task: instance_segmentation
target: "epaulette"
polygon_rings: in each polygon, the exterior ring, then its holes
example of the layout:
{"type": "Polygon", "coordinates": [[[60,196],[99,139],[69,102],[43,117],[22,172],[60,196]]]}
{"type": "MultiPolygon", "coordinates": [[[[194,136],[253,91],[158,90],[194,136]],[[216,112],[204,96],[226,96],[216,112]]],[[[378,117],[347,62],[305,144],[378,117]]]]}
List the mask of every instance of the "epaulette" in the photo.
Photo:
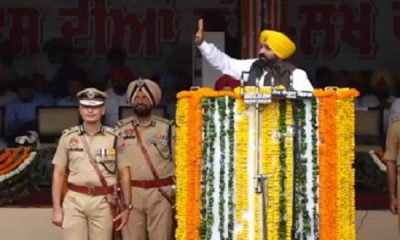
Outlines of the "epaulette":
{"type": "Polygon", "coordinates": [[[80,130],[80,126],[73,126],[73,127],[63,130],[62,134],[68,136],[68,135],[73,133],[75,132],[79,132],[80,130]]]}
{"type": "Polygon", "coordinates": [[[391,121],[391,123],[394,123],[399,121],[400,120],[400,116],[398,116],[394,117],[391,121]]]}
{"type": "Polygon", "coordinates": [[[102,129],[104,133],[110,134],[116,136],[117,136],[117,133],[115,129],[107,126],[102,126],[103,129],[102,129]]]}
{"type": "Polygon", "coordinates": [[[118,121],[117,121],[116,125],[117,127],[121,127],[127,124],[130,124],[134,119],[134,117],[132,116],[125,118],[118,121]]]}
{"type": "Polygon", "coordinates": [[[153,116],[153,118],[152,116],[153,120],[164,123],[170,125],[175,125],[175,121],[173,120],[171,120],[157,116],[153,116]]]}

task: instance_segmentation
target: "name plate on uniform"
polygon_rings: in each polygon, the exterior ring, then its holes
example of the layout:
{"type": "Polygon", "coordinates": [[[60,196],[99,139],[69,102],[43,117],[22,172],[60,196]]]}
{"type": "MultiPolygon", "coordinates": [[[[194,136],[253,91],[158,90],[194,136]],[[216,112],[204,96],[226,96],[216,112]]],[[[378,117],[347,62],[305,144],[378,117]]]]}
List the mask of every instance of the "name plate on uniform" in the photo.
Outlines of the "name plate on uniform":
{"type": "Polygon", "coordinates": [[[262,104],[266,104],[271,103],[271,94],[267,93],[244,93],[244,102],[247,104],[257,104],[255,103],[262,104]]]}

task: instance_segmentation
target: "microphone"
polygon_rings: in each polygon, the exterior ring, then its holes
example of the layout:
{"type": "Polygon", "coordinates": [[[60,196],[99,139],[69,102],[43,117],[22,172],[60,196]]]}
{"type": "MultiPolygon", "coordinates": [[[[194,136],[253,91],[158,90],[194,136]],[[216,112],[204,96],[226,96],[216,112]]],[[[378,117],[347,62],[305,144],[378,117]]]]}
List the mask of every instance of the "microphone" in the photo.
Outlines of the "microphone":
{"type": "Polygon", "coordinates": [[[254,62],[253,63],[250,68],[249,75],[247,83],[247,85],[254,86],[256,85],[256,80],[261,78],[262,74],[263,74],[265,65],[265,61],[263,59],[259,59],[254,62]]]}

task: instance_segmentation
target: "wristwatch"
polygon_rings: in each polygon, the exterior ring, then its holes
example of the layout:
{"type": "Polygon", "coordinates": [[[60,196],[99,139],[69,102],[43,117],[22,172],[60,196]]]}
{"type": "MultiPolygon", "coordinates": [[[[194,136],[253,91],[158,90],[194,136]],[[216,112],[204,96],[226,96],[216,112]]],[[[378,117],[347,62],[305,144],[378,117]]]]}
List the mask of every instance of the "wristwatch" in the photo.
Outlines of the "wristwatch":
{"type": "Polygon", "coordinates": [[[132,203],[128,203],[130,204],[123,204],[123,206],[122,206],[124,210],[132,210],[133,208],[133,207],[132,203]]]}

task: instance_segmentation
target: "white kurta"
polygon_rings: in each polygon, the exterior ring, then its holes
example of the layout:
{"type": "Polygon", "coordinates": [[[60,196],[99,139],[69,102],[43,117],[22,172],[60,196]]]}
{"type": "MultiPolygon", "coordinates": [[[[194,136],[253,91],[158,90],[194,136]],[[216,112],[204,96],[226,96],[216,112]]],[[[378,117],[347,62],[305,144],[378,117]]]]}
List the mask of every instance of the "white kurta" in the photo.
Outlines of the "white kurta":
{"type": "MultiPolygon", "coordinates": [[[[251,66],[253,62],[257,60],[256,58],[252,59],[245,59],[241,60],[232,58],[217,48],[214,44],[203,41],[203,43],[198,47],[203,56],[210,64],[212,66],[223,73],[228,75],[236,79],[240,79],[243,71],[249,71],[251,66]]],[[[310,82],[305,71],[297,68],[293,72],[293,88],[298,91],[312,91],[313,87],[310,82]]]]}
{"type": "Polygon", "coordinates": [[[122,106],[130,106],[130,105],[125,95],[120,96],[115,93],[112,88],[110,88],[106,90],[107,97],[108,96],[105,101],[106,111],[105,116],[105,120],[104,125],[108,126],[113,127],[115,126],[116,122],[119,118],[119,107],[122,106]]]}

